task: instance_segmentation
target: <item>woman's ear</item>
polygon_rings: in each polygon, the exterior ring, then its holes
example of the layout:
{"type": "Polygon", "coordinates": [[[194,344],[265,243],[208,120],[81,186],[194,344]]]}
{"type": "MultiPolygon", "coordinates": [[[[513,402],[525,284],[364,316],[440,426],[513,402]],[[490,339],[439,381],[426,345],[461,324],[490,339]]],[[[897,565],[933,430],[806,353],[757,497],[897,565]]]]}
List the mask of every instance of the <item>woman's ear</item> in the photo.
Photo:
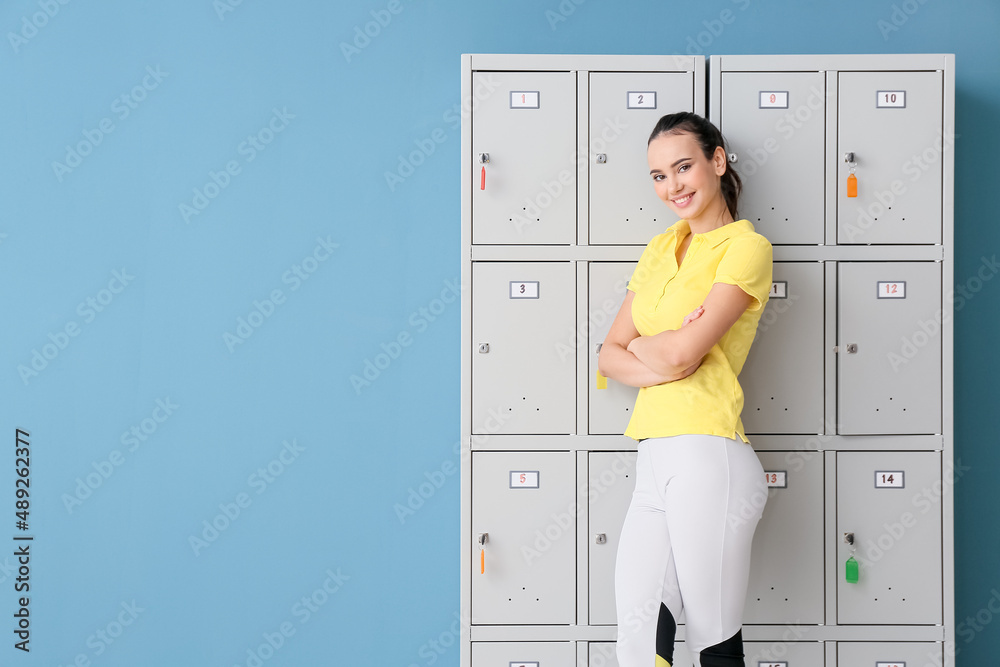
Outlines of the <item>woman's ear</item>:
{"type": "Polygon", "coordinates": [[[722,176],[726,171],[728,164],[728,157],[723,146],[717,146],[713,155],[713,160],[712,160],[715,170],[716,176],[722,176]]]}

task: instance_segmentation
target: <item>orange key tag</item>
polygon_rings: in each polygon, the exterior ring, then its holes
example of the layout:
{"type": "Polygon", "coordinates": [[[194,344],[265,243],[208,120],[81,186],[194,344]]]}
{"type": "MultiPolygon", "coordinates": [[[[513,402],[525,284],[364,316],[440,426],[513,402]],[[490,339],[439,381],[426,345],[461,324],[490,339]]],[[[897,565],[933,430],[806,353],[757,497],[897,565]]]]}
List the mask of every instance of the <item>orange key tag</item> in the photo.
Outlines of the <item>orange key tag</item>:
{"type": "Polygon", "coordinates": [[[486,171],[485,166],[482,167],[481,176],[481,190],[485,190],[486,186],[486,171]]]}
{"type": "Polygon", "coordinates": [[[847,197],[852,198],[857,197],[857,178],[852,172],[847,179],[847,197]]]}
{"type": "Polygon", "coordinates": [[[485,574],[485,550],[481,548],[481,574],[485,574]]]}

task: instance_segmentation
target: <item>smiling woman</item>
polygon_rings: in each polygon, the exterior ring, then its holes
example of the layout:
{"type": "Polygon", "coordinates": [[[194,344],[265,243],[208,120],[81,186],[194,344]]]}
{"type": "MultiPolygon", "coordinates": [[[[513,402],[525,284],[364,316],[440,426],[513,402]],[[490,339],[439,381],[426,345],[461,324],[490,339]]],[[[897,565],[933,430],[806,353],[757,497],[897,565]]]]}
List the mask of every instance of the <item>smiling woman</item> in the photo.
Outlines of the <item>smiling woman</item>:
{"type": "Polygon", "coordinates": [[[753,534],[764,507],[749,500],[766,496],[767,491],[761,464],[746,437],[740,418],[744,399],[738,380],[771,286],[772,245],[746,220],[735,220],[742,183],[728,164],[723,136],[710,122],[690,112],[663,116],[650,137],[647,156],[656,195],[682,219],[648,243],[629,282],[627,295],[599,355],[601,374],[640,389],[626,434],[639,441],[635,492],[623,526],[616,564],[616,596],[618,611],[618,656],[621,667],[648,665],[654,651],[658,667],[672,663],[676,619],[686,610],[687,645],[705,667],[733,667],[744,665],[741,628],[753,534]],[[660,599],[658,618],[636,621],[634,612],[651,599],[660,599]],[[736,526],[728,520],[742,506],[755,507],[755,515],[736,526]]]}

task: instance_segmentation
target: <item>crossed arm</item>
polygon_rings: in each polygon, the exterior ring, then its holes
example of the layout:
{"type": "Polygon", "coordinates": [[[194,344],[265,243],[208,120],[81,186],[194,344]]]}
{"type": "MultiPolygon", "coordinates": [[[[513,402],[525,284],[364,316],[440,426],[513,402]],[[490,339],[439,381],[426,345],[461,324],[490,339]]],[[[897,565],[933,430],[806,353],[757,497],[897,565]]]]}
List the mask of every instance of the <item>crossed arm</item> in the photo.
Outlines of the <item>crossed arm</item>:
{"type": "Polygon", "coordinates": [[[667,330],[651,336],[641,336],[634,326],[631,310],[634,293],[629,290],[602,346],[597,366],[603,375],[627,385],[639,387],[650,386],[682,379],[695,372],[708,352],[732,326],[752,303],[753,298],[737,286],[715,282],[702,305],[686,317],[678,330],[667,330]]]}

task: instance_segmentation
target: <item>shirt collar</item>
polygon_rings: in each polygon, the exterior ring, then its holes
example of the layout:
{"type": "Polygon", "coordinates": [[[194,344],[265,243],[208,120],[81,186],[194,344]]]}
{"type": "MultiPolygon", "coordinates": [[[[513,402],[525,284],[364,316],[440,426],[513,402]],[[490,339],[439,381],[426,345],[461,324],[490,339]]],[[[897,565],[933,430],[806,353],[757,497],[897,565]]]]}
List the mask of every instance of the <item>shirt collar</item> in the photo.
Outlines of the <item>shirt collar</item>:
{"type": "MultiPolygon", "coordinates": [[[[694,238],[699,238],[710,247],[714,247],[736,235],[747,232],[754,232],[755,228],[749,220],[742,219],[724,225],[720,227],[704,233],[699,234],[694,238]]],[[[667,229],[675,234],[675,244],[690,232],[690,226],[686,219],[681,219],[676,223],[667,229]]]]}

